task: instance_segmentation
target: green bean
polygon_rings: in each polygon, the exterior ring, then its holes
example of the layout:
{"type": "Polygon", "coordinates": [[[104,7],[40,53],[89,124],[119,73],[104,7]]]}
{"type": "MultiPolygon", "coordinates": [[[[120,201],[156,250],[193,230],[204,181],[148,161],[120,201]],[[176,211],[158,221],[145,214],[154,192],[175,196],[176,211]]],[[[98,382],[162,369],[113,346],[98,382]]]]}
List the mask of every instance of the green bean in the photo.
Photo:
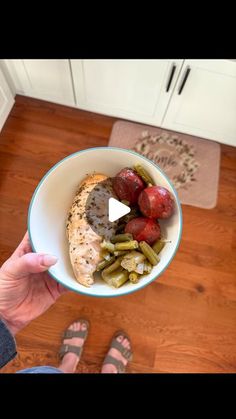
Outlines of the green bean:
{"type": "Polygon", "coordinates": [[[157,264],[160,260],[156,253],[154,251],[145,241],[141,241],[139,244],[140,249],[145,256],[146,256],[149,261],[153,266],[157,265],[157,264]]]}
{"type": "Polygon", "coordinates": [[[132,251],[130,252],[122,258],[121,265],[122,267],[130,272],[135,271],[137,268],[138,264],[144,262],[145,258],[145,256],[141,253],[136,251],[132,251]]]}
{"type": "Polygon", "coordinates": [[[119,250],[118,251],[114,251],[114,256],[123,256],[127,254],[128,252],[129,251],[119,250]]]}
{"type": "Polygon", "coordinates": [[[107,267],[112,264],[115,260],[115,258],[113,255],[110,260],[104,260],[98,263],[96,270],[96,271],[100,271],[106,267],[107,267]]]}
{"type": "Polygon", "coordinates": [[[133,240],[133,238],[132,234],[127,233],[125,234],[119,234],[112,236],[111,241],[113,243],[121,242],[125,242],[128,241],[133,240]]]}
{"type": "Polygon", "coordinates": [[[116,269],[120,267],[121,263],[121,258],[117,258],[113,263],[102,271],[102,276],[103,278],[108,275],[112,272],[116,270],[116,269]]]}
{"type": "Polygon", "coordinates": [[[123,200],[121,201],[124,205],[129,206],[130,204],[130,202],[126,200],[123,200]]]}
{"type": "Polygon", "coordinates": [[[157,240],[153,245],[152,248],[156,254],[159,254],[164,247],[165,246],[165,242],[162,240],[161,239],[157,240]]]}
{"type": "Polygon", "coordinates": [[[101,257],[106,260],[110,260],[112,256],[106,249],[103,249],[100,253],[101,257]]]}
{"type": "Polygon", "coordinates": [[[135,218],[137,218],[137,215],[133,214],[129,214],[131,213],[127,214],[128,215],[124,216],[124,221],[126,225],[129,221],[130,221],[135,218]]]}
{"type": "Polygon", "coordinates": [[[139,282],[139,276],[136,272],[132,272],[129,274],[129,278],[130,282],[133,282],[131,283],[135,284],[139,282]]]}
{"type": "Polygon", "coordinates": [[[121,265],[119,268],[112,272],[106,275],[102,275],[102,277],[103,281],[104,281],[109,285],[112,287],[113,285],[113,278],[117,278],[117,276],[124,271],[122,267],[121,269],[121,265]]]}
{"type": "Polygon", "coordinates": [[[149,184],[154,185],[155,185],[154,181],[153,180],[146,170],[139,164],[136,164],[134,167],[135,170],[138,174],[144,181],[144,182],[148,184],[149,187],[149,184]]]}
{"type": "Polygon", "coordinates": [[[124,283],[128,281],[129,277],[129,275],[127,271],[124,270],[120,272],[113,272],[110,277],[112,285],[116,288],[118,288],[124,284],[124,283]]]}
{"type": "Polygon", "coordinates": [[[139,214],[139,210],[137,206],[135,206],[131,209],[130,214],[138,215],[139,214]]]}
{"type": "Polygon", "coordinates": [[[119,233],[123,232],[126,225],[127,224],[123,223],[119,225],[116,231],[118,233],[119,233]]]}
{"type": "Polygon", "coordinates": [[[152,266],[149,261],[145,260],[144,263],[144,272],[146,273],[150,273],[152,270],[152,266]]]}
{"type": "Polygon", "coordinates": [[[110,242],[103,240],[103,242],[101,244],[101,248],[104,249],[108,250],[109,252],[113,253],[115,249],[114,244],[113,244],[110,242]]]}
{"type": "Polygon", "coordinates": [[[136,208],[132,208],[130,212],[121,218],[122,221],[124,221],[124,223],[128,223],[131,219],[138,217],[140,213],[138,209],[136,208]]]}
{"type": "Polygon", "coordinates": [[[115,250],[130,250],[137,249],[138,247],[138,242],[135,240],[129,240],[131,241],[117,243],[113,246],[115,246],[115,250]]]}

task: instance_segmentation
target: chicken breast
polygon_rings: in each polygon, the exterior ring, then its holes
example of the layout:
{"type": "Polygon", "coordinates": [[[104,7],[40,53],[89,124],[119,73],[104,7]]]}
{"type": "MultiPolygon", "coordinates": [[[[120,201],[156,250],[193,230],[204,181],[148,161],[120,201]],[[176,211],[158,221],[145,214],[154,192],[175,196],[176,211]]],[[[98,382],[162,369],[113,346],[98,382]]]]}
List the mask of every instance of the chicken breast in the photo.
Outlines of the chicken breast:
{"type": "Polygon", "coordinates": [[[70,258],[76,279],[80,283],[89,288],[94,282],[93,274],[96,270],[98,262],[102,259],[100,255],[101,249],[100,244],[103,239],[110,240],[111,236],[115,233],[117,226],[117,222],[111,223],[108,219],[108,201],[110,197],[116,198],[112,188],[112,183],[110,178],[103,174],[94,174],[87,176],[79,186],[67,219],[67,234],[69,242],[69,250],[70,258]]]}

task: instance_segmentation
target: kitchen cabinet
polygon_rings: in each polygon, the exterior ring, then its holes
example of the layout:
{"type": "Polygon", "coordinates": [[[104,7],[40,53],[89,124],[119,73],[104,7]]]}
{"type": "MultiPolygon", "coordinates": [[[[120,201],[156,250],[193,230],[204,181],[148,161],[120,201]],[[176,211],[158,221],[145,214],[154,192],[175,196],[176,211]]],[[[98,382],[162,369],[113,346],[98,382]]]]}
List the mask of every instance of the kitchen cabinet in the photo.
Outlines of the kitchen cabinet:
{"type": "Polygon", "coordinates": [[[236,60],[183,60],[179,59],[159,60],[99,60],[4,60],[4,65],[13,81],[16,93],[75,107],[89,111],[152,125],[209,139],[236,146],[236,60]]]}
{"type": "Polygon", "coordinates": [[[184,64],[175,87],[165,115],[161,124],[163,128],[186,133],[236,146],[236,63],[230,60],[185,60],[184,64]]]}
{"type": "Polygon", "coordinates": [[[71,60],[71,64],[76,98],[77,106],[82,109],[151,124],[160,125],[167,107],[181,68],[184,60],[71,60]]]}
{"type": "Polygon", "coordinates": [[[0,130],[1,130],[5,122],[14,103],[14,99],[10,89],[9,88],[1,69],[0,70],[0,130]]]}
{"type": "Polygon", "coordinates": [[[56,59],[49,60],[27,59],[25,60],[4,60],[5,65],[8,69],[10,75],[13,80],[17,93],[36,98],[71,106],[75,106],[73,87],[71,76],[70,64],[69,60],[54,60],[56,59]]]}

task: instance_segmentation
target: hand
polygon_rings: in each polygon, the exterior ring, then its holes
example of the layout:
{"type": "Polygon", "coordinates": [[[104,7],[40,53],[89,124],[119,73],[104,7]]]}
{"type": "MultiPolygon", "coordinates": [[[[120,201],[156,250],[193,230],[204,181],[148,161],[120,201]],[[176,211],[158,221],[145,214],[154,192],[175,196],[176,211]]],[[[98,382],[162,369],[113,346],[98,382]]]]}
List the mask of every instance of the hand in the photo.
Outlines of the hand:
{"type": "Polygon", "coordinates": [[[22,241],[9,259],[4,263],[0,269],[0,316],[6,323],[13,334],[15,334],[32,320],[39,316],[49,308],[57,299],[61,294],[67,291],[65,288],[48,275],[47,269],[57,262],[57,257],[44,254],[32,253],[32,249],[29,240],[28,232],[26,233],[22,241]]]}

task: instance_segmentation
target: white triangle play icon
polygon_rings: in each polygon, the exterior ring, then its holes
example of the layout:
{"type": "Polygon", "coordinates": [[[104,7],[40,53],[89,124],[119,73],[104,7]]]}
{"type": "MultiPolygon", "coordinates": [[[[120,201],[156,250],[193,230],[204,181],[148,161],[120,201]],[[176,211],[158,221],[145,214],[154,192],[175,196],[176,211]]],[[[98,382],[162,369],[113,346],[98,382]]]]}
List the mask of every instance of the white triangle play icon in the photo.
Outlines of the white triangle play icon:
{"type": "Polygon", "coordinates": [[[128,206],[113,198],[109,198],[109,206],[108,210],[109,220],[111,222],[113,222],[117,220],[130,212],[131,210],[128,206]]]}

